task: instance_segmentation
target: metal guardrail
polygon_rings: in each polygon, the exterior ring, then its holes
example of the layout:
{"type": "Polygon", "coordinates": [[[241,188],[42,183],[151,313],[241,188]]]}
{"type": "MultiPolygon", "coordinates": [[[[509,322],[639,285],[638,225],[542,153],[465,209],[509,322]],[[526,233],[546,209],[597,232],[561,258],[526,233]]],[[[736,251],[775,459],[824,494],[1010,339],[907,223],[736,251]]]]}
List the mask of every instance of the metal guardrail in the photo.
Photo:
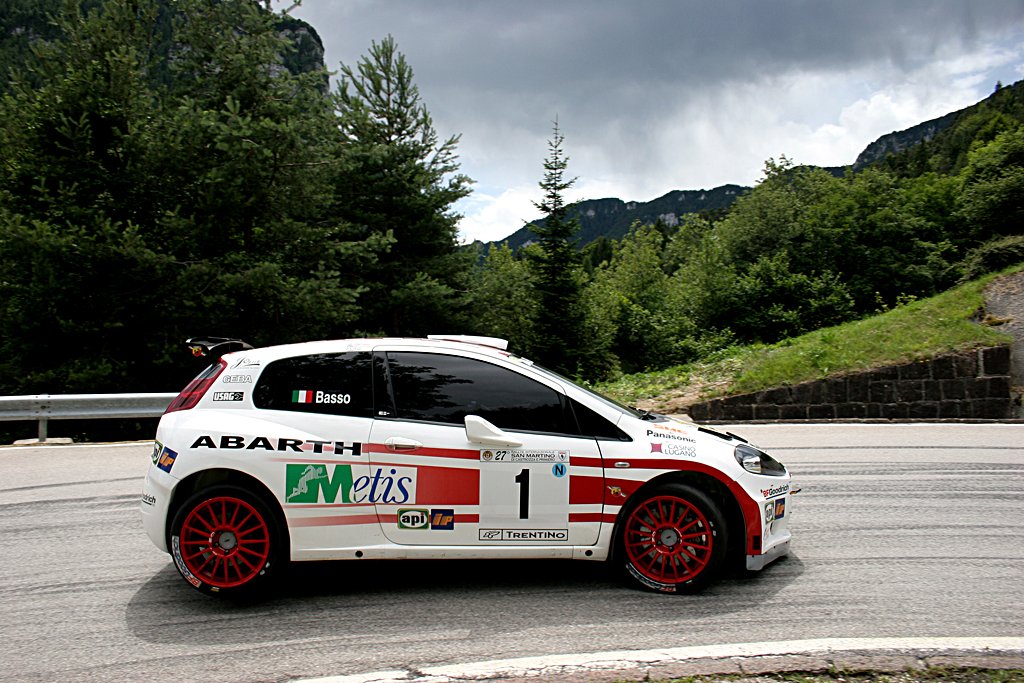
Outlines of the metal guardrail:
{"type": "Polygon", "coordinates": [[[38,441],[46,441],[48,420],[127,418],[139,418],[160,417],[177,394],[173,393],[129,393],[125,394],[93,394],[0,396],[0,421],[38,421],[38,441]]]}

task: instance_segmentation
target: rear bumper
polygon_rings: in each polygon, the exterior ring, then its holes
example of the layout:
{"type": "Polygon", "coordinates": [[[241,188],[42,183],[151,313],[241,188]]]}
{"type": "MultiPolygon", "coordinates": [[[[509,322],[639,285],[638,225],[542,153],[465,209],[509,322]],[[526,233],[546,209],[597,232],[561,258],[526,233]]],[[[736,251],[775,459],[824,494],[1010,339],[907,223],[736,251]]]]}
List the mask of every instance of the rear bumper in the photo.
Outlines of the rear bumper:
{"type": "Polygon", "coordinates": [[[150,468],[145,479],[140,507],[142,515],[143,528],[156,547],[163,551],[168,553],[167,540],[167,519],[169,507],[174,488],[177,480],[159,469],[155,465],[150,468]]]}

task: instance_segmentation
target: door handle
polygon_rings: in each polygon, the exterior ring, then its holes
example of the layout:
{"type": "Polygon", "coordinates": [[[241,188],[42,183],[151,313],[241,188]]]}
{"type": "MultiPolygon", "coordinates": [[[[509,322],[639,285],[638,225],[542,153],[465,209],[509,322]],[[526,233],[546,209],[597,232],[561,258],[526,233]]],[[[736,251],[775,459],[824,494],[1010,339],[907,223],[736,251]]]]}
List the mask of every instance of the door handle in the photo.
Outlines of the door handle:
{"type": "Polygon", "coordinates": [[[390,450],[399,451],[410,450],[414,450],[422,447],[422,443],[414,440],[403,437],[389,437],[385,442],[385,446],[390,450]]]}

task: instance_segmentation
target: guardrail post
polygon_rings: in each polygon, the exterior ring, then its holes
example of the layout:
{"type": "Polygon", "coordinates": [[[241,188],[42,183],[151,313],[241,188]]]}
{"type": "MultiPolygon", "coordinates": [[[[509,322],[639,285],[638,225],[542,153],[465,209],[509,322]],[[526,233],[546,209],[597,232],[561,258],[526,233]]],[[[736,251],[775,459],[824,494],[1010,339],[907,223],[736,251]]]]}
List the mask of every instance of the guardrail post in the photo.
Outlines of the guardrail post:
{"type": "Polygon", "coordinates": [[[40,418],[38,421],[38,439],[41,443],[47,441],[47,436],[48,420],[45,418],[40,418]]]}

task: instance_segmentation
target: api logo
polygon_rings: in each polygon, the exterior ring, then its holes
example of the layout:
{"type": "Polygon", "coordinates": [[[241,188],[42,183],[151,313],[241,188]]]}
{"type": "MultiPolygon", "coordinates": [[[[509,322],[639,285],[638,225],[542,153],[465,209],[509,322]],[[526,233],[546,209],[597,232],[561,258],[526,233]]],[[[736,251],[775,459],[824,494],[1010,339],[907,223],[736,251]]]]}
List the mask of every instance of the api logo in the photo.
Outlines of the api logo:
{"type": "Polygon", "coordinates": [[[433,530],[454,530],[454,509],[432,509],[430,512],[430,528],[433,530]]]}
{"type": "Polygon", "coordinates": [[[398,529],[426,529],[429,525],[429,512],[425,509],[399,509],[397,515],[398,529]]]}
{"type": "Polygon", "coordinates": [[[166,447],[164,447],[158,459],[156,464],[158,468],[170,474],[170,472],[177,456],[178,453],[166,447]]]}

